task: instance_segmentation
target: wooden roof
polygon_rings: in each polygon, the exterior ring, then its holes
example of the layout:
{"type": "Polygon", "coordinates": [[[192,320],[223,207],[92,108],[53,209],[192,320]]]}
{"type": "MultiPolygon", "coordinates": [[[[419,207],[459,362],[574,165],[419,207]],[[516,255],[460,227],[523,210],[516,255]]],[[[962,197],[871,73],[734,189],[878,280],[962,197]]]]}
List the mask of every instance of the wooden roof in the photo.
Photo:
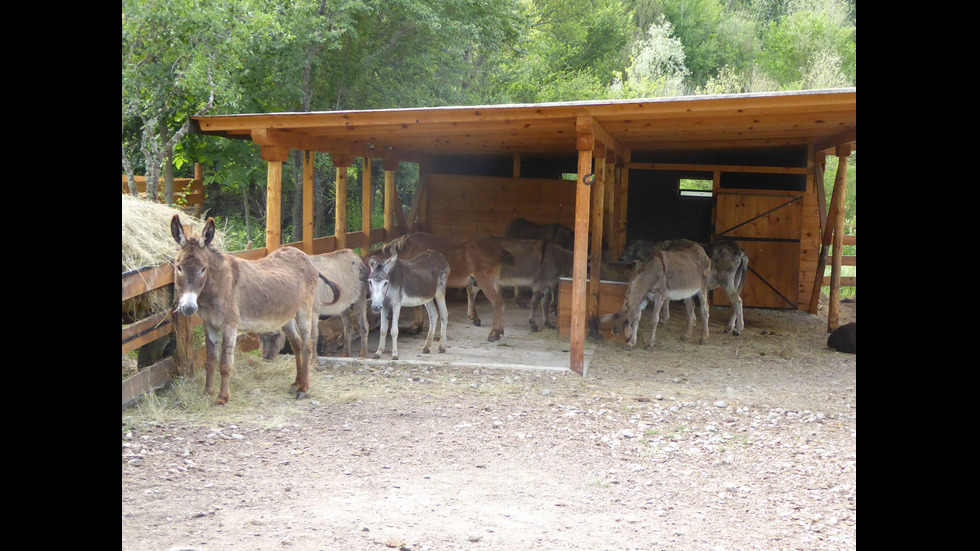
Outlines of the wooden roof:
{"type": "Polygon", "coordinates": [[[547,154],[574,153],[580,145],[579,137],[587,132],[616,151],[716,150],[814,145],[818,151],[845,144],[856,145],[856,88],[842,89],[602,101],[315,112],[224,115],[196,117],[191,122],[196,133],[254,140],[264,151],[296,149],[328,152],[337,155],[410,160],[444,154],[547,154]]]}

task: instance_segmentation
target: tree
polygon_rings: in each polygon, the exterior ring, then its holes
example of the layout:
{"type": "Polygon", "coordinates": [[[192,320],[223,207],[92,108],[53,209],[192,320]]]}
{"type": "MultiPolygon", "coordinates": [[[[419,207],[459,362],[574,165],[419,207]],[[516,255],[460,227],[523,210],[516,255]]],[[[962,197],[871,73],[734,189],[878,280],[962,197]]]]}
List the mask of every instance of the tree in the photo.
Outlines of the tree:
{"type": "Polygon", "coordinates": [[[650,25],[647,31],[633,46],[632,64],[625,69],[625,77],[622,82],[617,82],[611,87],[612,95],[622,97],[644,97],[678,95],[682,93],[685,85],[685,79],[690,73],[685,64],[686,58],[684,47],[674,33],[672,24],[662,15],[650,25]]]}
{"type": "Polygon", "coordinates": [[[774,23],[763,38],[763,51],[759,59],[760,68],[785,89],[804,89],[855,85],[856,80],[856,51],[855,46],[856,30],[850,6],[842,0],[792,0],[787,5],[787,14],[774,23]]]}
{"type": "Polygon", "coordinates": [[[122,15],[122,111],[124,132],[128,121],[138,121],[137,135],[123,135],[122,164],[129,178],[130,192],[135,194],[132,163],[128,156],[137,146],[145,161],[148,200],[156,201],[158,177],[165,159],[172,154],[174,146],[185,137],[189,129],[189,115],[202,115],[214,108],[217,93],[226,105],[235,105],[238,87],[238,71],[254,37],[252,29],[269,19],[256,16],[248,2],[214,3],[203,0],[124,0],[122,15]]]}

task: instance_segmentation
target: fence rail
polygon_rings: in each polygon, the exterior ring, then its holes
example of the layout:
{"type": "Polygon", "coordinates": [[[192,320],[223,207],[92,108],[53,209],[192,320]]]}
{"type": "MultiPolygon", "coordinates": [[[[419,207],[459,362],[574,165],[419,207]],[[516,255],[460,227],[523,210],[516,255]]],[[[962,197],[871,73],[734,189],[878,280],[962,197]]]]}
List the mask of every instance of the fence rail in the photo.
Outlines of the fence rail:
{"type": "MultiPolygon", "coordinates": [[[[840,277],[840,287],[856,287],[856,276],[844,276],[840,277]]],[[[842,266],[856,266],[856,255],[843,255],[841,263],[842,266]]],[[[845,246],[856,246],[856,235],[844,235],[842,238],[842,244],[845,246]]],[[[831,284],[829,275],[825,275],[822,283],[822,287],[830,287],[831,284]]]]}
{"type": "MultiPolygon", "coordinates": [[[[174,178],[174,202],[179,205],[201,209],[205,196],[203,182],[203,171],[200,164],[195,164],[195,178],[174,178]]],[[[134,180],[139,193],[146,195],[146,176],[134,176],[134,180]]],[[[122,194],[129,194],[130,192],[127,174],[122,174],[122,194]]],[[[158,187],[158,200],[164,201],[164,180],[161,176],[158,187]]]]}

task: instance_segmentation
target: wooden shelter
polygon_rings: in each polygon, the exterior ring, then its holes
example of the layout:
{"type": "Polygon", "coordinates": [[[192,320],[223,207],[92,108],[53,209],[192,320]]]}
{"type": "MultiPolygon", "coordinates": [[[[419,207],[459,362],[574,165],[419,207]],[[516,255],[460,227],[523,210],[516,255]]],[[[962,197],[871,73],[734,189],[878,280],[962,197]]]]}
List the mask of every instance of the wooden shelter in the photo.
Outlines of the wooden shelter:
{"type": "MultiPolygon", "coordinates": [[[[684,237],[702,241],[723,237],[736,239],[748,253],[752,273],[743,296],[746,306],[815,310],[829,243],[834,239],[834,277],[839,288],[840,245],[847,156],[856,148],[856,88],[811,91],[558,103],[236,115],[194,117],[193,128],[196,133],[254,141],[268,165],[268,251],[279,246],[281,167],[292,149],[330,153],[337,170],[337,201],[346,202],[348,169],[352,158],[382,159],[386,178],[385,229],[347,233],[346,205],[338,205],[335,235],[328,241],[312,240],[312,155],[306,155],[303,195],[304,242],[295,244],[310,253],[370,244],[395,237],[395,219],[401,231],[417,227],[436,234],[465,239],[479,234],[500,235],[507,222],[521,216],[539,223],[561,222],[575,229],[575,252],[571,294],[570,369],[582,373],[587,320],[597,317],[601,283],[587,279],[587,264],[598,267],[603,240],[615,259],[629,238],[664,239],[684,237]],[[400,161],[420,164],[420,185],[408,217],[395,204],[394,168],[400,161]],[[822,185],[824,158],[827,153],[839,156],[839,168],[829,213],[822,185]]],[[[831,316],[838,295],[832,281],[831,316]]],[[[370,208],[370,184],[364,192],[366,209],[370,208]]]]}

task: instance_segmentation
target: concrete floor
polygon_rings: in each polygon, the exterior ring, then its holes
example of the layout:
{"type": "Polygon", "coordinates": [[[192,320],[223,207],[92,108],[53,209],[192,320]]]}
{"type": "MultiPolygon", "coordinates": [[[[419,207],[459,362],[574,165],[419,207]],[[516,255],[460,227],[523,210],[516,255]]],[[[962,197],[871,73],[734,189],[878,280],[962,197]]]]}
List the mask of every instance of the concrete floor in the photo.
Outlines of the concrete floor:
{"type": "MultiPolygon", "coordinates": [[[[453,293],[447,300],[449,314],[448,319],[446,353],[438,353],[439,330],[437,326],[430,354],[421,353],[425,338],[425,332],[411,336],[404,332],[414,318],[413,308],[403,309],[399,325],[402,329],[398,339],[400,364],[437,365],[451,365],[478,368],[557,371],[569,371],[570,343],[567,336],[558,337],[558,330],[545,328],[543,315],[539,309],[535,318],[541,331],[532,333],[528,322],[529,310],[518,307],[511,297],[506,298],[504,336],[498,341],[488,343],[487,339],[492,323],[493,312],[489,302],[482,294],[478,297],[476,308],[482,323],[480,327],[475,326],[467,319],[465,299],[453,293]]],[[[381,360],[363,359],[355,357],[360,346],[358,342],[352,344],[353,358],[343,358],[333,355],[320,357],[321,365],[331,362],[352,361],[379,365],[391,362],[391,335],[389,334],[381,360]]],[[[371,356],[377,350],[380,333],[376,328],[369,335],[368,349],[371,356]]],[[[594,350],[587,340],[585,354],[586,373],[594,350]]]]}

